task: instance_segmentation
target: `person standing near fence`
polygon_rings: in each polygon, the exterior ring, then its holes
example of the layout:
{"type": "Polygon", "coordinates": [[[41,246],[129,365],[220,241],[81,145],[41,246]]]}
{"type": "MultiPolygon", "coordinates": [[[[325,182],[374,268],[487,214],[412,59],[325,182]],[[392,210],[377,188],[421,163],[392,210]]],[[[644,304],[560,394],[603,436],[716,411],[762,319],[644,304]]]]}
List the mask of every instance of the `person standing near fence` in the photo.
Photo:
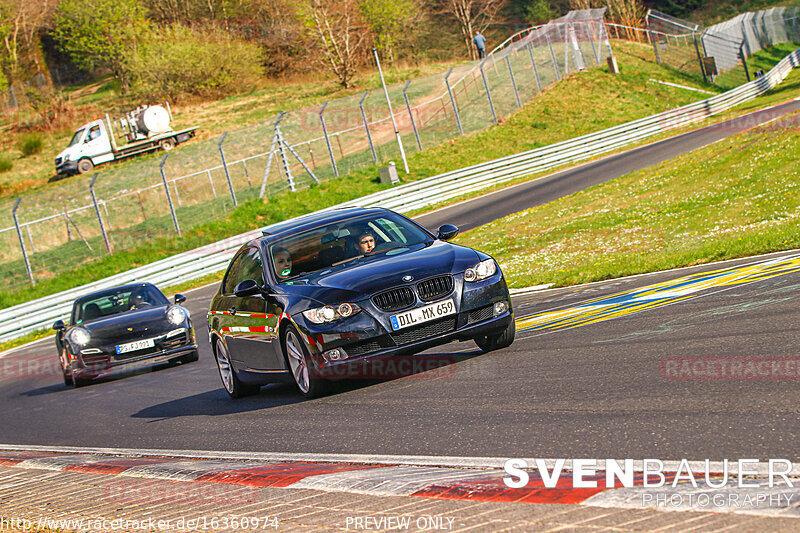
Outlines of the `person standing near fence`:
{"type": "Polygon", "coordinates": [[[486,54],[485,47],[486,39],[480,32],[476,32],[475,37],[474,35],[473,41],[477,48],[479,59],[483,59],[486,54]]]}

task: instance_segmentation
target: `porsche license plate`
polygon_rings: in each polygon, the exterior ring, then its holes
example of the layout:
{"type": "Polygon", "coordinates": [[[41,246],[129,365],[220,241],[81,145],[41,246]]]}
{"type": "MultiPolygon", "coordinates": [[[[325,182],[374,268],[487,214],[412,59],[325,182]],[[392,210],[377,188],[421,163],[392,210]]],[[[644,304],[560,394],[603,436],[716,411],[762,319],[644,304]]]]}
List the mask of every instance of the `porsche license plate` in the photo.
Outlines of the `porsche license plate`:
{"type": "Polygon", "coordinates": [[[434,320],[448,315],[456,313],[456,307],[454,301],[451,299],[420,307],[400,314],[390,316],[392,328],[395,331],[408,327],[434,320]]]}
{"type": "Polygon", "coordinates": [[[145,339],[141,340],[116,346],[116,353],[121,354],[153,347],[155,346],[154,339],[145,339]]]}

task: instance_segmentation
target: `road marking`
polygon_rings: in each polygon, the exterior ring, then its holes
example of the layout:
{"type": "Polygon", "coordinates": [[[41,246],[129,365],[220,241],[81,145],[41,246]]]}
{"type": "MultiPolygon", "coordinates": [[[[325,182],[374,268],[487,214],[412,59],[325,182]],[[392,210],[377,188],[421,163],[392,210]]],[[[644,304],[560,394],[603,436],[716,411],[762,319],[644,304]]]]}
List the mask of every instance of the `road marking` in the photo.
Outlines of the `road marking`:
{"type": "Polygon", "coordinates": [[[691,299],[710,289],[735,286],[764,280],[800,271],[800,254],[797,254],[739,266],[698,273],[587,301],[579,305],[518,318],[516,324],[517,332],[540,331],[553,331],[578,327],[625,316],[651,309],[691,299]]]}

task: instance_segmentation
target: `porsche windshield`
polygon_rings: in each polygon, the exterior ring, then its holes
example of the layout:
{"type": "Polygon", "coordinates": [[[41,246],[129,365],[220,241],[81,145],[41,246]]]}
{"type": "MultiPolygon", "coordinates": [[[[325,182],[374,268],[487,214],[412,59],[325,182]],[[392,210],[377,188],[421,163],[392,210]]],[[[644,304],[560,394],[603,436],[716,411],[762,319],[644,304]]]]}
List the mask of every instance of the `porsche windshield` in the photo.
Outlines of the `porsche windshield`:
{"type": "Polygon", "coordinates": [[[348,219],[311,230],[279,240],[269,246],[269,254],[275,276],[280,283],[291,282],[299,277],[333,268],[383,253],[400,253],[404,250],[420,244],[433,242],[431,236],[405,218],[392,213],[380,213],[380,214],[348,219]]]}
{"type": "Polygon", "coordinates": [[[101,293],[94,294],[75,302],[72,320],[73,324],[79,324],[87,321],[105,317],[120,313],[151,306],[160,306],[170,304],[165,296],[154,287],[145,285],[141,286],[114,289],[101,293]]]}

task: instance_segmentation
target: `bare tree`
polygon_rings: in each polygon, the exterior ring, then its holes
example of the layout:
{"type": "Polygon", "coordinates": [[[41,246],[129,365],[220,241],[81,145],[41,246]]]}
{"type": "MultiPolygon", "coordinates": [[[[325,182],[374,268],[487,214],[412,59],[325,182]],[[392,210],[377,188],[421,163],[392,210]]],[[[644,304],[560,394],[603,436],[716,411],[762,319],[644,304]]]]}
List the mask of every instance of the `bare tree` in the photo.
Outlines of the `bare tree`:
{"type": "Polygon", "coordinates": [[[483,32],[495,22],[501,9],[506,5],[507,0],[441,0],[445,11],[454,18],[459,26],[459,30],[471,59],[477,59],[477,51],[472,42],[475,31],[483,32]]]}
{"type": "Polygon", "coordinates": [[[0,13],[2,17],[0,24],[0,39],[2,39],[2,49],[0,53],[0,59],[4,71],[9,81],[18,80],[19,77],[42,73],[50,84],[49,75],[43,59],[40,43],[40,33],[50,24],[56,5],[56,0],[41,0],[37,1],[19,0],[0,0],[0,13]]]}
{"type": "Polygon", "coordinates": [[[341,85],[346,88],[350,87],[357,68],[364,58],[364,51],[369,42],[370,32],[361,16],[357,0],[305,0],[299,12],[303,22],[321,54],[319,59],[334,74],[341,85]]]}

